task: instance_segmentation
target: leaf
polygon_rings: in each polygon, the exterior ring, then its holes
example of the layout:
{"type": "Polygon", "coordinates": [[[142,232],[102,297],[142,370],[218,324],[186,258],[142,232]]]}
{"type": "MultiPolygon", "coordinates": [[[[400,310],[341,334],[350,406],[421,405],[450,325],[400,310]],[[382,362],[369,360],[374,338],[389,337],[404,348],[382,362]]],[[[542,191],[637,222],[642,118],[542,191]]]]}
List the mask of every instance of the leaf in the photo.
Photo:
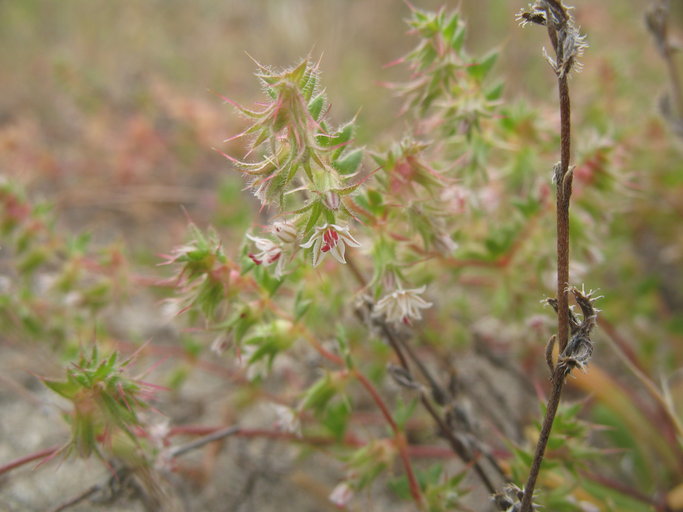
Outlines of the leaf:
{"type": "Polygon", "coordinates": [[[325,97],[323,93],[320,93],[313,98],[308,104],[308,110],[313,119],[319,120],[320,115],[325,104],[325,97]]]}
{"type": "Polygon", "coordinates": [[[318,200],[313,203],[311,209],[311,213],[310,213],[308,221],[304,230],[304,237],[309,234],[315,225],[323,209],[322,203],[318,200]]]}
{"type": "Polygon", "coordinates": [[[49,379],[42,379],[42,382],[50,389],[64,398],[71,399],[75,397],[80,387],[77,382],[71,381],[57,381],[49,379]]]}
{"type": "Polygon", "coordinates": [[[484,80],[488,74],[495,63],[498,57],[498,53],[499,52],[495,51],[490,53],[481,60],[472,65],[467,67],[467,71],[470,76],[476,80],[480,82],[484,80]]]}
{"type": "Polygon", "coordinates": [[[338,390],[334,385],[331,377],[329,373],[327,373],[306,390],[300,406],[301,410],[312,409],[319,413],[323,411],[331,399],[336,395],[338,390]]]}
{"type": "Polygon", "coordinates": [[[452,39],[456,36],[459,23],[459,17],[457,13],[453,13],[449,20],[447,25],[442,29],[442,34],[444,38],[452,45],[452,39]]]}
{"type": "Polygon", "coordinates": [[[489,101],[496,101],[501,99],[504,89],[504,84],[502,81],[489,88],[485,92],[485,98],[489,101]]]}
{"type": "Polygon", "coordinates": [[[464,26],[460,26],[456,31],[452,37],[450,41],[450,45],[456,52],[460,52],[463,46],[464,41],[466,33],[466,30],[464,26]]]}
{"type": "Polygon", "coordinates": [[[351,409],[347,400],[341,400],[332,404],[331,404],[326,408],[324,417],[322,421],[323,425],[328,429],[335,439],[339,441],[344,437],[350,416],[351,412],[351,409]]]}
{"type": "Polygon", "coordinates": [[[350,174],[356,172],[362,160],[363,152],[363,148],[359,148],[349,152],[341,158],[336,160],[332,162],[333,167],[339,171],[343,174],[350,174]]]}

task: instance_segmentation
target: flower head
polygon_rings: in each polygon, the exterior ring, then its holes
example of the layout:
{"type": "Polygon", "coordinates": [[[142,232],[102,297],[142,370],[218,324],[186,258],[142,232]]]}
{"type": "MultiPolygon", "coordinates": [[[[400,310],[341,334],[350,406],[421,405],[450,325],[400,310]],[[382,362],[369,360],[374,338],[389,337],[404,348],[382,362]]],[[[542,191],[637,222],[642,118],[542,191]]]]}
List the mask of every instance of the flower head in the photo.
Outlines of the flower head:
{"type": "Polygon", "coordinates": [[[344,227],[334,224],[325,224],[315,228],[315,232],[307,242],[301,245],[302,248],[312,248],[312,257],[313,267],[317,266],[328,252],[340,263],[345,264],[345,249],[347,244],[352,247],[359,247],[360,243],[351,236],[348,227],[344,227]]]}
{"type": "Polygon", "coordinates": [[[401,323],[409,325],[411,320],[418,320],[422,318],[420,309],[426,309],[432,306],[432,303],[426,301],[419,295],[425,292],[426,285],[419,288],[406,290],[400,288],[384,297],[375,305],[374,312],[375,316],[384,316],[388,322],[401,323]]]}

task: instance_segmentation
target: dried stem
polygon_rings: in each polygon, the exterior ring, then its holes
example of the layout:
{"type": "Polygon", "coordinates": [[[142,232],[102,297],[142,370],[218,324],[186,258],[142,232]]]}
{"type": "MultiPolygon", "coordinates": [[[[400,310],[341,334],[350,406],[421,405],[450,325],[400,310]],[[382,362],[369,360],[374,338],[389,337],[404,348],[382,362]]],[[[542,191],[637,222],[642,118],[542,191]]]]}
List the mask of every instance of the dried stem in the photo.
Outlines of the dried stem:
{"type": "Polygon", "coordinates": [[[524,496],[521,503],[521,512],[532,512],[532,506],[533,494],[550,435],[553,423],[559,406],[565,379],[565,375],[564,371],[560,365],[556,365],[555,370],[552,377],[553,385],[550,397],[547,404],[546,412],[537,444],[529,474],[525,487],[524,496]]]}
{"type": "MultiPolygon", "coordinates": [[[[558,87],[561,123],[561,161],[555,168],[557,245],[557,341],[559,345],[559,353],[563,354],[569,341],[570,324],[568,303],[569,259],[569,210],[572,187],[572,174],[569,168],[571,149],[571,116],[568,75],[575,60],[582,50],[582,39],[574,27],[565,8],[560,0],[545,0],[538,3],[539,11],[544,14],[546,28],[556,56],[553,66],[558,78],[558,87]]],[[[558,363],[553,370],[552,379],[553,384],[541,430],[521,504],[521,512],[533,512],[533,494],[560,401],[567,370],[558,363]]]]}

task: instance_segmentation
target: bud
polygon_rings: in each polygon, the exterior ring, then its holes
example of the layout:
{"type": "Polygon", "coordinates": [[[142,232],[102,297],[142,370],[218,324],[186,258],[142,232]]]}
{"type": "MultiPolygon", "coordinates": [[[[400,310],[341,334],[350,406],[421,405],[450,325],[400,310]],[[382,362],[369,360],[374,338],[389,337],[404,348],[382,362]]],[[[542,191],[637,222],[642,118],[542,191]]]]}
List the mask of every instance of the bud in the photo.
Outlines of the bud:
{"type": "Polygon", "coordinates": [[[274,222],[270,229],[271,231],[283,244],[287,245],[294,244],[298,237],[298,232],[294,225],[290,223],[286,222],[274,222]]]}
{"type": "Polygon", "coordinates": [[[340,197],[336,192],[332,191],[327,191],[324,196],[323,201],[324,206],[330,210],[335,211],[339,209],[340,203],[340,197]]]}

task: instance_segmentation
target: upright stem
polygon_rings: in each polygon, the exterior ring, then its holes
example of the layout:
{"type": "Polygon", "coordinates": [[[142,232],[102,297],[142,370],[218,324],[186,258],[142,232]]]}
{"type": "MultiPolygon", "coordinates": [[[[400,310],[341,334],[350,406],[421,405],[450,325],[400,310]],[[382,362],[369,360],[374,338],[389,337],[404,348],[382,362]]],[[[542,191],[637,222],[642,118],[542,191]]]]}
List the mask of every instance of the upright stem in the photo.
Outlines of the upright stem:
{"type": "Polygon", "coordinates": [[[557,289],[558,311],[558,338],[560,353],[564,350],[568,342],[569,333],[568,300],[569,264],[569,213],[572,179],[572,174],[568,175],[571,144],[571,120],[569,92],[566,75],[559,78],[559,90],[561,125],[561,154],[560,171],[557,177],[556,197],[557,205],[556,215],[557,231],[557,289]]]}
{"type": "Polygon", "coordinates": [[[532,512],[532,506],[533,494],[547,445],[549,440],[552,427],[560,402],[564,381],[564,372],[558,364],[552,376],[553,386],[550,397],[547,404],[547,408],[530,470],[528,479],[525,486],[525,490],[521,505],[521,512],[532,512]]]}
{"type": "MultiPolygon", "coordinates": [[[[569,335],[568,283],[569,279],[569,211],[572,182],[572,175],[569,171],[571,140],[570,99],[566,73],[558,76],[558,82],[561,122],[561,157],[560,166],[555,175],[556,187],[557,261],[558,341],[560,355],[567,346],[569,335]]],[[[553,384],[541,430],[521,504],[521,512],[532,512],[533,494],[555,417],[559,406],[565,378],[565,371],[560,365],[556,365],[552,377],[553,384]]],[[[552,43],[557,49],[557,35],[554,28],[548,27],[552,43]]]]}

